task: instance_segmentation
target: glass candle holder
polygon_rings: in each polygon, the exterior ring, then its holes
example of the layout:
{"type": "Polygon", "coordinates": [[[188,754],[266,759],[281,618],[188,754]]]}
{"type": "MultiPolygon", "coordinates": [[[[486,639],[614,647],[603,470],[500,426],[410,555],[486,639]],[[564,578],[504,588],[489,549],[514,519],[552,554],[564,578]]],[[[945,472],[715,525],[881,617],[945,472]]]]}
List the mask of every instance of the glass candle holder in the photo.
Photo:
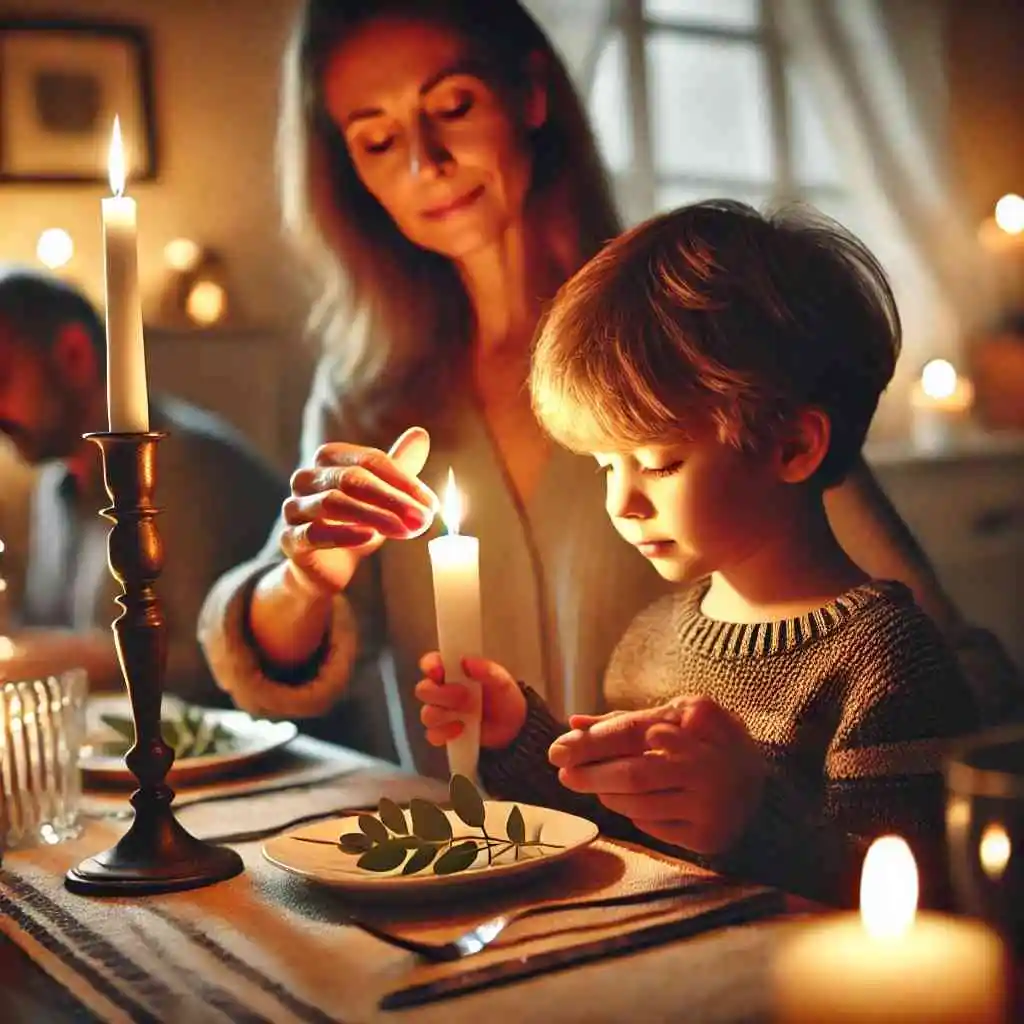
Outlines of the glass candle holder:
{"type": "Polygon", "coordinates": [[[84,670],[74,669],[44,678],[0,683],[0,849],[46,843],[53,844],[77,835],[80,830],[78,821],[81,798],[80,752],[85,733],[85,702],[88,686],[84,670]]]}

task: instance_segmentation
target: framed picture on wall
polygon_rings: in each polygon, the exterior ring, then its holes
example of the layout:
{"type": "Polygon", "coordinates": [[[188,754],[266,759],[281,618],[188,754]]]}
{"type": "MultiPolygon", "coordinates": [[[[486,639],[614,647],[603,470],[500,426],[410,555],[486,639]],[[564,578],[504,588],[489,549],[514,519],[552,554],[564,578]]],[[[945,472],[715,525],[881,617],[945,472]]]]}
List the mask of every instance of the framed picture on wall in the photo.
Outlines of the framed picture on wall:
{"type": "Polygon", "coordinates": [[[157,175],[157,138],[154,120],[151,57],[147,34],[136,25],[45,19],[0,19],[0,181],[59,183],[106,181],[109,144],[115,114],[120,120],[130,180],[150,180],[157,175]]]}

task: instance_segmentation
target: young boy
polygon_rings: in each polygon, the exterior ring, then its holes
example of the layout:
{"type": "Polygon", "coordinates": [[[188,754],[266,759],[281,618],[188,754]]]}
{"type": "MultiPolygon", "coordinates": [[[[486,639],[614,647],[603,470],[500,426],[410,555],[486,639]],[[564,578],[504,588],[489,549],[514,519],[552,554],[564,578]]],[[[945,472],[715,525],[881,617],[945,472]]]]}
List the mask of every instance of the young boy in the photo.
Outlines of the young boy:
{"type": "MultiPolygon", "coordinates": [[[[903,584],[872,580],[842,551],[829,526],[822,495],[852,468],[898,355],[901,325],[883,270],[861,243],[825,219],[789,215],[767,218],[739,203],[713,200],[664,215],[616,239],[562,288],[540,331],[530,381],[535,412],[554,440],[592,456],[607,480],[607,510],[615,527],[664,577],[687,585],[638,616],[618,645],[603,684],[610,715],[572,717],[568,734],[533,692],[491,661],[468,659],[464,669],[483,684],[481,779],[492,795],[566,808],[594,819],[610,834],[666,842],[712,867],[834,903],[855,904],[861,860],[868,841],[881,833],[900,832],[915,849],[925,903],[944,900],[942,741],[975,728],[977,710],[950,651],[903,584]]],[[[417,689],[429,741],[440,745],[459,733],[466,690],[444,684],[440,658],[429,654],[417,689]]]]}

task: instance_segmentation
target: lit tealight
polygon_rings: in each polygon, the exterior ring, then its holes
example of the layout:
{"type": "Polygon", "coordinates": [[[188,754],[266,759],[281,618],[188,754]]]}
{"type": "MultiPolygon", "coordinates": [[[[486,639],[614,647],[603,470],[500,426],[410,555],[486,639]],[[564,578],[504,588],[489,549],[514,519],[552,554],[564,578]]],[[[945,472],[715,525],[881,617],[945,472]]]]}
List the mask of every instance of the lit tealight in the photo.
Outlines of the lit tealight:
{"type": "Polygon", "coordinates": [[[186,310],[190,319],[203,326],[208,326],[218,322],[225,314],[227,303],[226,291],[220,285],[212,281],[199,281],[190,289],[186,302],[186,310]]]}
{"type": "Polygon", "coordinates": [[[170,241],[165,245],[163,253],[165,262],[171,269],[184,273],[193,269],[200,261],[202,254],[202,250],[198,243],[188,238],[177,238],[170,241]]]}
{"type": "Polygon", "coordinates": [[[876,840],[868,850],[862,869],[860,914],[864,929],[873,938],[879,940],[895,939],[906,934],[913,925],[918,903],[918,874],[913,854],[905,840],[897,836],[885,836],[876,840]]]}
{"type": "Polygon", "coordinates": [[[958,375],[956,369],[947,359],[935,359],[930,361],[924,366],[921,376],[921,387],[925,395],[931,398],[938,399],[950,398],[957,391],[958,375]]]}
{"type": "Polygon", "coordinates": [[[1013,193],[1000,197],[995,206],[994,216],[997,226],[1006,233],[1015,235],[1024,232],[1024,197],[1013,193]]]}
{"type": "Polygon", "coordinates": [[[1011,841],[1004,827],[998,823],[992,823],[985,828],[980,839],[979,854],[981,865],[987,876],[994,881],[998,880],[1003,874],[1009,861],[1012,850],[1011,841]]]}
{"type": "Polygon", "coordinates": [[[74,253],[74,243],[68,232],[60,228],[51,228],[43,231],[38,238],[36,249],[36,254],[40,262],[49,269],[54,270],[66,265],[71,259],[74,253]]]}

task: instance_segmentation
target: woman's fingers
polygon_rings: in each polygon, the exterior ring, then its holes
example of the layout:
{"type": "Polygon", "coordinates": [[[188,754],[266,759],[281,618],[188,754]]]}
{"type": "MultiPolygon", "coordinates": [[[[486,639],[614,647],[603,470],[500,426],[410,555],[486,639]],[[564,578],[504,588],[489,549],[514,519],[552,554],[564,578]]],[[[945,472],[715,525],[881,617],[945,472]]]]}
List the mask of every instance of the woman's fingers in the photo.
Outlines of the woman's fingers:
{"type": "Polygon", "coordinates": [[[296,526],[306,523],[325,522],[334,525],[353,525],[372,529],[386,537],[404,538],[410,536],[412,517],[404,521],[387,509],[369,502],[362,501],[348,493],[335,489],[307,496],[291,497],[284,502],[282,513],[287,525],[296,526]]]}
{"type": "Polygon", "coordinates": [[[288,527],[282,532],[280,546],[286,557],[293,559],[309,552],[336,548],[353,549],[361,548],[380,536],[371,528],[348,524],[333,524],[320,521],[306,523],[293,527],[288,527]]]}
{"type": "MultiPolygon", "coordinates": [[[[429,436],[420,428],[411,428],[398,439],[389,454],[377,449],[336,442],[325,444],[318,449],[314,459],[314,471],[348,470],[358,468],[365,470],[432,513],[439,505],[436,495],[415,476],[422,470],[429,452],[429,436]]],[[[307,478],[303,477],[297,482],[306,482],[307,478]]]]}

